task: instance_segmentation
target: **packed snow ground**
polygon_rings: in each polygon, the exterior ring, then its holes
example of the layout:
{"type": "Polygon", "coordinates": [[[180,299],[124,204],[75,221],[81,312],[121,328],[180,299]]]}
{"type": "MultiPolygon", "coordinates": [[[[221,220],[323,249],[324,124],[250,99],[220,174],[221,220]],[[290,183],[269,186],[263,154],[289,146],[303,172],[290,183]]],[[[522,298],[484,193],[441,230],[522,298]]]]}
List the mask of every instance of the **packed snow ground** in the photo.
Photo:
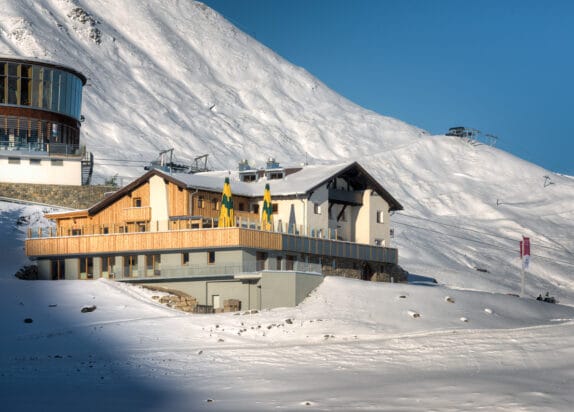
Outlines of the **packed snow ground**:
{"type": "Polygon", "coordinates": [[[381,410],[455,410],[567,410],[574,400],[574,308],[498,293],[460,290],[443,285],[382,284],[330,277],[298,307],[229,314],[205,315],[185,314],[159,304],[151,297],[158,292],[109,281],[24,281],[15,279],[9,271],[25,262],[21,243],[26,227],[15,223],[23,216],[38,216],[38,207],[0,203],[0,220],[2,276],[0,280],[0,399],[13,410],[24,411],[166,411],[216,410],[220,411],[381,410]],[[84,314],[80,309],[95,305],[96,310],[84,314]]]}

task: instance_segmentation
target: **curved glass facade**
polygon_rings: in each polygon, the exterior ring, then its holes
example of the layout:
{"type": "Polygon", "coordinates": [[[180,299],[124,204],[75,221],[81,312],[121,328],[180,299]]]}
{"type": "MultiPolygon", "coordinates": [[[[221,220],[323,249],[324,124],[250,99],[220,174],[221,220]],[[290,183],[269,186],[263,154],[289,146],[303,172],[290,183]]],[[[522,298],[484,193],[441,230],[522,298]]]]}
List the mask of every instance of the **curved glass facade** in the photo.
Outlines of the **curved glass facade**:
{"type": "Polygon", "coordinates": [[[80,125],[82,94],[82,88],[86,80],[81,74],[65,67],[49,63],[9,57],[0,58],[0,150],[45,152],[54,153],[78,153],[80,141],[80,125]]]}
{"type": "Polygon", "coordinates": [[[10,61],[4,61],[0,60],[0,105],[11,105],[46,110],[72,117],[79,121],[81,108],[83,80],[76,74],[55,67],[45,66],[39,63],[10,61]]]}

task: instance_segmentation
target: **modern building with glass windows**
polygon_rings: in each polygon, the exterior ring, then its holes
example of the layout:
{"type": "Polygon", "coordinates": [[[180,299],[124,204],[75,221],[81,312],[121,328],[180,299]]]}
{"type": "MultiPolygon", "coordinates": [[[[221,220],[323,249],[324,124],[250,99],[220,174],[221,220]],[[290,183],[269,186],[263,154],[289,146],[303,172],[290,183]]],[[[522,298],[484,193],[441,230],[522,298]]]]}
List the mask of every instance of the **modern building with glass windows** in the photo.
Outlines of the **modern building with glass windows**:
{"type": "Polygon", "coordinates": [[[80,143],[82,89],[86,82],[86,77],[76,70],[59,64],[26,58],[0,56],[0,181],[19,183],[38,183],[79,185],[89,180],[91,163],[80,143]]]}

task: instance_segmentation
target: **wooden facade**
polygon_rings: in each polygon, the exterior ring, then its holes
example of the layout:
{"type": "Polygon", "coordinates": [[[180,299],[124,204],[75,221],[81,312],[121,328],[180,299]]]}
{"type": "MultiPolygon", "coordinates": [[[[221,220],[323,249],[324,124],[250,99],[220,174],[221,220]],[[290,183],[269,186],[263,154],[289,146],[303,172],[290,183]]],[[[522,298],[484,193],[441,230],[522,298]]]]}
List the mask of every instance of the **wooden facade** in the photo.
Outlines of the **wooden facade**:
{"type": "Polygon", "coordinates": [[[189,230],[182,230],[162,232],[129,233],[82,236],[68,236],[60,237],[27,239],[26,244],[26,254],[30,256],[39,256],[43,257],[56,256],[70,256],[108,254],[130,252],[168,251],[175,250],[239,248],[282,250],[281,234],[234,227],[236,228],[224,228],[189,230]]]}
{"type": "MultiPolygon", "coordinates": [[[[97,210],[92,215],[89,210],[52,214],[47,214],[46,217],[56,222],[56,230],[51,232],[44,232],[43,236],[61,236],[84,235],[157,231],[157,227],[151,222],[152,217],[150,199],[150,182],[145,182],[117,199],[108,206],[97,210]]],[[[167,190],[168,218],[170,222],[169,229],[173,230],[194,228],[215,227],[220,211],[221,194],[203,190],[191,192],[172,182],[166,182],[167,190]]],[[[240,196],[233,196],[235,215],[238,220],[255,223],[260,219],[258,213],[248,211],[251,207],[249,198],[240,196]]]]}

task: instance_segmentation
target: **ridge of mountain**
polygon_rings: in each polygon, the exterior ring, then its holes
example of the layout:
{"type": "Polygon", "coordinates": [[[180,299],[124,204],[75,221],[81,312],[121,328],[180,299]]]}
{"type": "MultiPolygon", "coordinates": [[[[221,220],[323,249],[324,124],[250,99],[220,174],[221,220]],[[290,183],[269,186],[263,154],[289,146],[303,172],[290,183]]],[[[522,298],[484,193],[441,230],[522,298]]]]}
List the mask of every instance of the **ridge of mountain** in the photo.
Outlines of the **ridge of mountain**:
{"type": "Polygon", "coordinates": [[[201,3],[170,0],[162,2],[138,1],[117,2],[105,0],[52,0],[45,2],[3,0],[2,7],[7,11],[0,20],[0,54],[14,54],[52,60],[74,67],[89,77],[84,92],[83,112],[86,120],[82,127],[82,140],[96,156],[96,174],[138,176],[144,163],[155,159],[159,151],[173,147],[178,158],[189,160],[207,152],[210,156],[211,166],[217,168],[235,167],[238,160],[247,159],[262,163],[270,156],[284,162],[329,161],[363,155],[418,138],[423,131],[398,120],[382,116],[362,108],[338,95],[303,69],[293,65],[233,26],[217,13],[201,3]]]}

